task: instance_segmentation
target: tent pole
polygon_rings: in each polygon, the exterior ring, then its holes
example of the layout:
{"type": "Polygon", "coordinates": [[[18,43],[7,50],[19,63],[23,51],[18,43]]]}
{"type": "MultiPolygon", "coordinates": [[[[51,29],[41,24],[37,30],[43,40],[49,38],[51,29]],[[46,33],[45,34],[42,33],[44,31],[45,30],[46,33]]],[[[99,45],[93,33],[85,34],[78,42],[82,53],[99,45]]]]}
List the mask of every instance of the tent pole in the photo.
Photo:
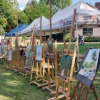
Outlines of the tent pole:
{"type": "Polygon", "coordinates": [[[52,17],[51,19],[52,15],[52,0],[49,0],[50,10],[50,40],[52,37],[52,17]]]}
{"type": "Polygon", "coordinates": [[[76,32],[78,45],[77,50],[77,60],[78,64],[77,62],[78,68],[79,71],[79,44],[78,33],[78,29],[77,22],[77,18],[75,16],[76,22],[76,32]]]}

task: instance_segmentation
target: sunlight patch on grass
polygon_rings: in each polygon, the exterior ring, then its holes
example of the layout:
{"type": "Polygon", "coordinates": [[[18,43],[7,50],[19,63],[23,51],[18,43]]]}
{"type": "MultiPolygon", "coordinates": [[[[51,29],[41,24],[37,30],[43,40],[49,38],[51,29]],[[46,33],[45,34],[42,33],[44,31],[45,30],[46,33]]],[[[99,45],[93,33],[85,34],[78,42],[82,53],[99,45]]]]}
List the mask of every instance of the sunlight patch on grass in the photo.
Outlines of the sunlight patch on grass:
{"type": "Polygon", "coordinates": [[[15,100],[6,96],[0,95],[0,100],[15,100]]]}
{"type": "Polygon", "coordinates": [[[6,82],[8,85],[15,86],[23,85],[25,83],[21,83],[23,82],[16,80],[18,81],[14,80],[15,81],[7,79],[6,78],[6,82]]]}
{"type": "Polygon", "coordinates": [[[3,76],[8,76],[12,75],[12,73],[2,73],[3,76]]]}

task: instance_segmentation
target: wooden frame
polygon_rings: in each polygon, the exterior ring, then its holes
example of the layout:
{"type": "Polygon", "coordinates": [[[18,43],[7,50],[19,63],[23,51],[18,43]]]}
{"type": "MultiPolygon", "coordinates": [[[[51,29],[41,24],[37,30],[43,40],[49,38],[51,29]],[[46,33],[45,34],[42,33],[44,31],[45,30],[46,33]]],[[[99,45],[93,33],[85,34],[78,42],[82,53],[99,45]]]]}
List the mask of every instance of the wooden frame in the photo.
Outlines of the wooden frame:
{"type": "Polygon", "coordinates": [[[73,75],[75,63],[76,59],[77,51],[78,42],[76,40],[73,53],[70,49],[70,52],[67,54],[63,54],[66,55],[73,56],[72,59],[71,68],[69,73],[71,74],[68,74],[66,78],[62,76],[61,77],[58,73],[56,76],[56,97],[54,97],[47,100],[54,100],[59,99],[65,97],[66,97],[66,100],[69,100],[70,90],[72,88],[73,89],[72,85],[71,87],[72,81],[73,75]],[[67,88],[65,88],[66,81],[68,84],[67,88]],[[58,96],[59,91],[60,93],[61,91],[62,95],[58,96]],[[63,87],[60,86],[60,83],[64,84],[63,85],[63,87]],[[66,93],[67,93],[67,94],[66,95],[66,93]]]}
{"type": "Polygon", "coordinates": [[[56,100],[54,99],[59,98],[66,97],[66,100],[70,99],[69,98],[70,91],[71,85],[73,74],[73,72],[75,64],[76,55],[78,42],[75,43],[74,53],[72,54],[71,53],[71,49],[70,51],[71,45],[72,35],[74,27],[76,12],[76,8],[74,11],[72,24],[70,32],[69,44],[68,45],[67,53],[64,51],[66,51],[65,46],[66,46],[66,42],[64,42],[64,46],[63,49],[62,54],[70,55],[73,55],[73,61],[72,62],[70,76],[66,78],[68,79],[66,80],[65,80],[61,77],[57,76],[56,81],[56,97],[49,99],[47,100],[56,100]],[[61,93],[62,91],[63,95],[62,96],[58,96],[59,88],[61,93]],[[62,80],[63,86],[63,87],[61,90],[60,83],[61,79],[62,80]],[[66,82],[68,82],[68,86],[67,90],[66,90],[65,85],[66,82]],[[64,92],[65,91],[67,91],[67,94],[66,96],[66,92],[64,92]]]}
{"type": "MultiPolygon", "coordinates": [[[[51,52],[49,53],[49,51],[47,51],[47,53],[46,53],[46,58],[47,58],[47,69],[48,69],[48,75],[47,76],[48,76],[48,86],[46,86],[42,88],[44,91],[46,88],[48,91],[50,91],[51,96],[52,94],[55,94],[55,91],[52,90],[53,87],[56,87],[56,83],[54,78],[54,67],[53,67],[55,65],[55,73],[57,73],[57,41],[55,41],[55,47],[53,47],[53,52],[52,53],[51,52]],[[50,62],[51,62],[51,66],[52,66],[51,71],[50,71],[50,62]],[[51,76],[51,77],[50,77],[51,76]]],[[[49,39],[48,39],[49,40],[49,39]]],[[[47,49],[48,50],[48,49],[47,49]]]]}
{"type": "Polygon", "coordinates": [[[11,63],[12,65],[12,51],[13,53],[12,48],[12,43],[13,42],[9,41],[10,43],[8,45],[8,57],[7,55],[8,67],[7,65],[6,69],[11,69],[12,68],[11,63]]]}
{"type": "MultiPolygon", "coordinates": [[[[83,89],[85,85],[79,82],[77,82],[77,85],[75,87],[71,97],[70,96],[70,100],[73,100],[77,90],[80,85],[81,85],[80,90],[77,97],[77,100],[81,100],[81,96],[83,91],[83,89]]],[[[97,95],[94,85],[92,84],[90,88],[86,86],[86,90],[85,94],[83,98],[83,100],[87,100],[88,95],[90,90],[92,90],[96,99],[97,100],[99,100],[97,96],[97,95]]]]}
{"type": "Polygon", "coordinates": [[[30,81],[31,79],[32,81],[32,78],[34,70],[33,71],[34,67],[33,69],[34,65],[35,52],[34,51],[35,39],[36,38],[34,33],[35,27],[35,25],[34,25],[32,33],[32,37],[31,35],[32,39],[31,49],[30,52],[33,52],[33,54],[31,58],[31,64],[32,62],[31,67],[30,69],[26,69],[26,71],[24,67],[25,67],[24,65],[23,70],[25,70],[25,72],[24,76],[27,77],[28,73],[31,77],[30,81]]]}
{"type": "MultiPolygon", "coordinates": [[[[45,73],[46,75],[45,66],[45,41],[43,44],[43,58],[42,60],[36,59],[36,58],[35,56],[36,70],[36,78],[35,76],[36,80],[34,81],[32,81],[32,77],[31,76],[31,80],[30,84],[34,84],[38,86],[38,87],[42,87],[46,85],[48,85],[48,81],[45,80],[45,73]],[[40,68],[42,67],[40,67],[43,63],[43,68],[42,66],[43,69],[40,68]],[[41,79],[38,79],[39,78],[41,79]],[[40,83],[41,82],[43,83],[40,83]],[[39,65],[40,65],[40,66],[39,66],[39,65]]],[[[42,15],[40,18],[40,45],[42,45],[41,43],[42,43],[41,29],[42,27],[42,15]]],[[[37,50],[36,48],[35,48],[36,53],[35,51],[36,54],[37,50]]],[[[37,45],[38,47],[38,44],[37,45]]]]}

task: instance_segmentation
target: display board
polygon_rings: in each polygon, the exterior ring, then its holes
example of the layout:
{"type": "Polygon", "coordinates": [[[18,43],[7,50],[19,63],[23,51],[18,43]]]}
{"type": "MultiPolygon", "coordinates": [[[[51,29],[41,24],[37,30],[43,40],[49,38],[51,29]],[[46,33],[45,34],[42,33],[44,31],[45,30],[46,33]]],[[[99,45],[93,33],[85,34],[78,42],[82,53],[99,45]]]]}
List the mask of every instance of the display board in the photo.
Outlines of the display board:
{"type": "Polygon", "coordinates": [[[100,62],[99,59],[100,61],[100,49],[89,49],[84,59],[80,69],[77,76],[76,75],[76,79],[83,83],[84,84],[88,87],[91,87],[91,85],[96,75],[100,62]]]}

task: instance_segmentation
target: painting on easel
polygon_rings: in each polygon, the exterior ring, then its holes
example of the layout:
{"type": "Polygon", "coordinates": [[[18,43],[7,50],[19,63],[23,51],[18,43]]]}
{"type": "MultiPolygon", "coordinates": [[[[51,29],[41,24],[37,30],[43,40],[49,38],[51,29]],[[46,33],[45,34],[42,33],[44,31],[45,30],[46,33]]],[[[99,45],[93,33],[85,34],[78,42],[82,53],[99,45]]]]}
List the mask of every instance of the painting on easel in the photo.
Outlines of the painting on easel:
{"type": "Polygon", "coordinates": [[[80,81],[82,82],[89,87],[90,87],[96,75],[99,65],[99,59],[100,49],[90,49],[87,54],[83,62],[80,70],[76,78],[80,81]]]}
{"type": "Polygon", "coordinates": [[[36,59],[37,61],[41,61],[42,59],[42,45],[37,45],[36,48],[36,59]]]}
{"type": "Polygon", "coordinates": [[[31,50],[27,52],[27,57],[25,65],[25,68],[31,68],[32,64],[32,58],[34,54],[33,51],[31,51],[31,50]]]}
{"type": "Polygon", "coordinates": [[[71,56],[63,55],[61,58],[60,69],[59,67],[58,74],[66,78],[67,74],[68,76],[68,71],[71,65],[72,61],[72,57],[71,56]]]}
{"type": "Polygon", "coordinates": [[[53,53],[53,39],[49,39],[51,40],[48,40],[47,44],[48,48],[48,52],[51,53],[53,53]]]}

